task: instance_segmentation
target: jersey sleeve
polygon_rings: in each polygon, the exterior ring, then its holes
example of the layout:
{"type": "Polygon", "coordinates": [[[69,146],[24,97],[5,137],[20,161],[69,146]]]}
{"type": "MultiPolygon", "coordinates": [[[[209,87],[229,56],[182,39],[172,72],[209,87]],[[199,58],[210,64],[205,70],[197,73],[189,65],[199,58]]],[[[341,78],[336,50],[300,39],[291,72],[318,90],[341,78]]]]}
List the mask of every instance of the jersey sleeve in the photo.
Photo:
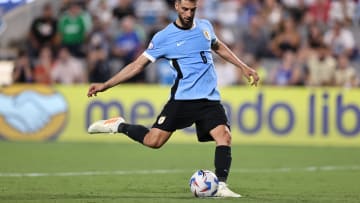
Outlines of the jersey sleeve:
{"type": "Polygon", "coordinates": [[[210,30],[211,44],[212,45],[216,44],[217,42],[217,37],[215,33],[214,29],[211,23],[207,20],[205,20],[208,25],[210,30]]]}
{"type": "Polygon", "coordinates": [[[158,59],[163,57],[165,53],[166,47],[164,44],[165,39],[161,33],[157,33],[152,39],[149,44],[147,49],[144,51],[143,55],[145,55],[151,62],[155,62],[158,59]]]}

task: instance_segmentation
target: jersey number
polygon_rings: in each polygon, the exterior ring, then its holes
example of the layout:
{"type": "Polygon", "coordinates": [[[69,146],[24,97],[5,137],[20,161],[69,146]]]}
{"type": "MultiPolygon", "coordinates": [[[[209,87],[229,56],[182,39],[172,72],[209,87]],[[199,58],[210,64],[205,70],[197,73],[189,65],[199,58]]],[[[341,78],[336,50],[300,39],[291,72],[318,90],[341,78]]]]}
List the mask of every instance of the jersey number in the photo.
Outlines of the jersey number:
{"type": "Polygon", "coordinates": [[[202,51],[201,50],[200,55],[204,64],[208,63],[207,62],[207,59],[204,51],[202,51]]]}

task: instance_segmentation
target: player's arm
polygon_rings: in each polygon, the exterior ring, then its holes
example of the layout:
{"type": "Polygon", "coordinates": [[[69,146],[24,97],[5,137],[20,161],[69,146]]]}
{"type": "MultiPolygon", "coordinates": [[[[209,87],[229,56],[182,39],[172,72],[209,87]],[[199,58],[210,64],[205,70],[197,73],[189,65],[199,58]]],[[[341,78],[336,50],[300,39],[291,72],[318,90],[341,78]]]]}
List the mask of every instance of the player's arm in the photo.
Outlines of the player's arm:
{"type": "Polygon", "coordinates": [[[150,61],[147,57],[142,54],[133,62],[124,67],[123,69],[107,81],[103,83],[94,83],[90,85],[87,95],[88,97],[95,96],[98,92],[102,92],[114,86],[118,85],[118,84],[127,80],[131,78],[142,71],[150,62],[150,61]]]}
{"type": "Polygon", "coordinates": [[[245,77],[246,77],[251,84],[257,86],[258,80],[259,82],[259,77],[256,71],[248,66],[237,57],[223,42],[217,39],[212,45],[212,50],[214,51],[220,56],[227,61],[231,63],[237,67],[240,68],[245,77]]]}

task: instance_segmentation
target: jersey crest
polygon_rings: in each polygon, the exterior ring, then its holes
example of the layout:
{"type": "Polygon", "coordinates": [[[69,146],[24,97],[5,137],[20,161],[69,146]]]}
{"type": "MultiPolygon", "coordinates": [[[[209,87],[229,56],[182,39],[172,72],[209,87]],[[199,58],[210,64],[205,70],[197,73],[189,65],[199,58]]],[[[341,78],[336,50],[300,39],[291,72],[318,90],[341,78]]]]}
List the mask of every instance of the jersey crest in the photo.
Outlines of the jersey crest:
{"type": "Polygon", "coordinates": [[[206,39],[210,41],[211,39],[211,37],[209,31],[205,30],[203,30],[203,33],[206,39]]]}

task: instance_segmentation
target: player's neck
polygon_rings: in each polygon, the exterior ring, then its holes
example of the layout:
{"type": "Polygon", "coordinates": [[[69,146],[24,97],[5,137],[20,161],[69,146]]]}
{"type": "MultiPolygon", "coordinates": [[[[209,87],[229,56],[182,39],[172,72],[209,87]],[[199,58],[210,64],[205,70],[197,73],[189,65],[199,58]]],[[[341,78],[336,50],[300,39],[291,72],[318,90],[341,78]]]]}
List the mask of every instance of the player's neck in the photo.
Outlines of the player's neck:
{"type": "Polygon", "coordinates": [[[193,28],[195,23],[193,22],[192,26],[188,27],[184,26],[179,19],[176,19],[176,21],[174,21],[174,25],[178,28],[184,30],[189,30],[193,28]]]}

